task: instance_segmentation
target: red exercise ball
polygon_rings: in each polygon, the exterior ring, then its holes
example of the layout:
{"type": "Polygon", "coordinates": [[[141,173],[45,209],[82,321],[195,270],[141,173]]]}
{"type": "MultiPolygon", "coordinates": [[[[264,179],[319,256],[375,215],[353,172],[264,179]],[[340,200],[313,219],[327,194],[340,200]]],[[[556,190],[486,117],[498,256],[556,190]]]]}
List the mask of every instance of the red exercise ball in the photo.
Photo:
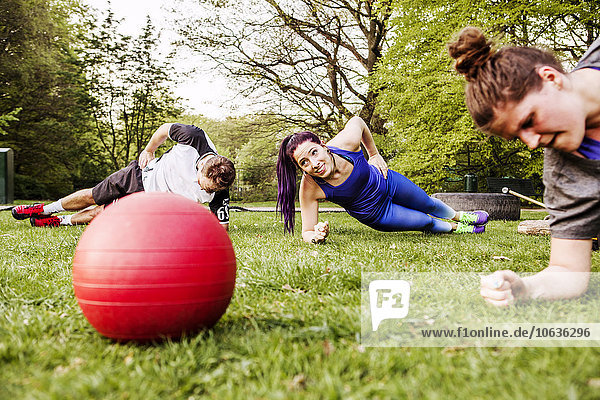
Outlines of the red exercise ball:
{"type": "Polygon", "coordinates": [[[73,260],[73,282],[75,294],[84,315],[95,329],[104,336],[119,340],[149,340],[180,336],[185,332],[193,332],[213,326],[225,312],[233,295],[236,273],[236,263],[234,251],[228,235],[215,216],[203,206],[181,196],[169,193],[147,193],[141,192],[125,197],[99,214],[84,231],[76,248],[73,260]]]}

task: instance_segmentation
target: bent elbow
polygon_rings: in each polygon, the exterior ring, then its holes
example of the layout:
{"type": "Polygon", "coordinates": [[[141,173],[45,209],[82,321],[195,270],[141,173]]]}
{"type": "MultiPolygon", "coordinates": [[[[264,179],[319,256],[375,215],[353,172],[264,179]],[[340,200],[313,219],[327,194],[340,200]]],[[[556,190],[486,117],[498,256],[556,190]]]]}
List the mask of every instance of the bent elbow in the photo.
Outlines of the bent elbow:
{"type": "Polygon", "coordinates": [[[573,288],[573,297],[579,297],[586,293],[588,289],[591,276],[591,272],[579,272],[577,278],[574,283],[573,288]]]}

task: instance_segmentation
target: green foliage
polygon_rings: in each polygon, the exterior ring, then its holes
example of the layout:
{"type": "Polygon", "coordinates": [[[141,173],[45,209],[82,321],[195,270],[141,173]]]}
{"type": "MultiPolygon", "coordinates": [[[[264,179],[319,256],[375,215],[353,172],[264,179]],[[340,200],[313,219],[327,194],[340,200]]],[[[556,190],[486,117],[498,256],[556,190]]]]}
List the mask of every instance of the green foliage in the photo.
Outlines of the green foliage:
{"type": "Polygon", "coordinates": [[[543,46],[556,52],[569,65],[573,66],[574,62],[579,59],[596,38],[600,35],[600,3],[596,1],[575,0],[565,1],[556,0],[540,2],[525,0],[503,0],[482,2],[477,19],[492,32],[498,34],[502,41],[515,45],[528,46],[532,45],[543,46]]]}
{"type": "Polygon", "coordinates": [[[378,110],[388,119],[388,134],[376,136],[376,140],[384,155],[390,159],[390,165],[408,176],[428,191],[448,190],[450,182],[470,173],[478,175],[483,183],[486,176],[509,176],[521,178],[533,178],[536,183],[540,184],[543,161],[543,150],[530,151],[521,142],[507,142],[493,138],[489,139],[475,129],[464,103],[463,79],[453,69],[446,48],[447,44],[461,28],[470,25],[480,26],[502,43],[525,45],[544,45],[561,52],[563,59],[572,61],[597,35],[600,18],[592,13],[599,8],[597,2],[561,2],[557,1],[538,3],[527,1],[435,1],[397,0],[394,4],[394,16],[391,21],[391,46],[379,66],[374,79],[380,90],[378,110]]]}
{"type": "MultiPolygon", "coordinates": [[[[43,188],[44,197],[53,197],[70,191],[81,167],[81,155],[85,150],[84,132],[89,116],[86,106],[87,98],[82,86],[84,75],[75,52],[77,41],[73,34],[79,30],[74,18],[81,12],[77,3],[66,0],[49,1],[37,0],[5,0],[0,3],[0,104],[1,128],[6,134],[0,138],[0,147],[12,147],[15,151],[15,165],[17,176],[35,177],[39,187],[43,188]]],[[[16,196],[23,195],[17,191],[16,196]]]]}
{"type": "Polygon", "coordinates": [[[481,176],[539,176],[541,164],[541,151],[531,153],[520,143],[506,143],[496,140],[487,140],[483,134],[475,130],[464,103],[463,82],[452,69],[450,57],[446,53],[446,44],[455,32],[464,26],[475,22],[473,18],[481,4],[458,1],[421,2],[417,1],[399,1],[395,3],[397,14],[393,21],[394,33],[393,45],[387,53],[376,74],[376,79],[382,90],[380,97],[380,108],[390,122],[388,135],[376,138],[385,155],[392,158],[390,165],[408,176],[429,192],[448,189],[447,181],[459,179],[468,172],[481,176]]]}
{"type": "Polygon", "coordinates": [[[245,127],[250,116],[246,117],[228,117],[222,120],[212,119],[206,116],[200,115],[182,115],[177,122],[194,125],[203,129],[208,135],[215,145],[220,154],[233,160],[235,160],[238,150],[252,137],[252,133],[246,131],[245,127]]]}
{"type": "Polygon", "coordinates": [[[231,159],[235,164],[237,175],[236,182],[232,191],[232,196],[235,200],[250,201],[260,201],[273,200],[277,197],[275,169],[280,140],[285,136],[299,129],[295,126],[275,115],[266,114],[264,115],[252,115],[222,120],[214,120],[201,116],[184,116],[180,118],[180,122],[196,125],[204,129],[214,143],[219,153],[231,159]]]}
{"type": "Polygon", "coordinates": [[[149,17],[144,28],[138,37],[134,38],[121,34],[119,30],[120,21],[115,19],[113,13],[109,9],[100,25],[95,15],[90,15],[85,22],[88,29],[81,37],[84,46],[81,55],[87,76],[86,88],[91,98],[91,110],[95,121],[92,129],[94,138],[92,145],[95,151],[94,161],[112,170],[119,169],[138,156],[155,130],[165,122],[181,114],[179,100],[171,93],[170,80],[174,78],[173,67],[168,59],[161,60],[158,51],[158,34],[149,17]]]}
{"type": "Polygon", "coordinates": [[[0,135],[7,135],[8,133],[2,128],[5,128],[9,126],[11,122],[18,121],[17,114],[22,110],[21,108],[17,108],[17,109],[11,111],[3,115],[0,115],[0,135]]]}
{"type": "Polygon", "coordinates": [[[158,34],[149,19],[139,36],[133,39],[118,33],[118,23],[110,12],[102,23],[76,0],[5,0],[0,5],[0,135],[0,146],[15,149],[16,197],[59,198],[81,187],[90,187],[135,157],[158,126],[181,113],[178,102],[169,89],[172,69],[168,62],[159,61],[156,54],[158,34]]]}

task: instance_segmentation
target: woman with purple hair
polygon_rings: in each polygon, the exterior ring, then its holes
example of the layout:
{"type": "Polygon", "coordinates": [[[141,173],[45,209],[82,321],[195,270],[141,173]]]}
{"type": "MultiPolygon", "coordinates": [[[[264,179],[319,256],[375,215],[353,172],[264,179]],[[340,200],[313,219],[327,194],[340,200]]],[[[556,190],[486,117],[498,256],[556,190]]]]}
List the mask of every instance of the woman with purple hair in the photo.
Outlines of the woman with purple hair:
{"type": "Polygon", "coordinates": [[[326,199],[343,207],[350,215],[371,228],[382,231],[419,231],[437,233],[447,232],[468,233],[483,233],[489,216],[484,211],[466,212],[457,212],[441,201],[431,197],[403,175],[388,169],[386,163],[378,152],[369,128],[360,117],[352,117],[341,132],[325,144],[312,132],[301,132],[286,137],[281,143],[277,164],[278,190],[277,208],[283,215],[286,232],[293,232],[295,217],[296,173],[297,166],[303,173],[299,193],[302,222],[302,237],[306,242],[323,243],[329,232],[329,224],[318,222],[318,200],[326,199]],[[361,149],[361,142],[369,156],[369,161],[365,159],[361,149]]]}

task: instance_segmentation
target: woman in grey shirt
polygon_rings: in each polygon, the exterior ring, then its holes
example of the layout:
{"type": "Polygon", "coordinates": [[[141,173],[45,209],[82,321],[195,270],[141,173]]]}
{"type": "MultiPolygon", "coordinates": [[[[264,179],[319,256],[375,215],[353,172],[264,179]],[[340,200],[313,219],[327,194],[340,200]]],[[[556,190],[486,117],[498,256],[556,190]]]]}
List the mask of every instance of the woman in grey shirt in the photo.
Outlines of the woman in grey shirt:
{"type": "Polygon", "coordinates": [[[592,239],[600,230],[600,40],[595,41],[572,72],[567,73],[551,53],[531,47],[504,47],[496,52],[478,27],[462,29],[457,40],[449,45],[450,55],[456,60],[455,67],[466,79],[466,103],[475,123],[482,131],[508,140],[519,139],[531,148],[546,147],[544,169],[545,201],[551,218],[550,225],[552,236],[549,266],[535,275],[524,278],[509,270],[498,271],[481,279],[481,294],[489,303],[499,306],[511,304],[517,299],[541,298],[546,299],[559,299],[576,297],[586,292],[590,276],[592,239]]]}

